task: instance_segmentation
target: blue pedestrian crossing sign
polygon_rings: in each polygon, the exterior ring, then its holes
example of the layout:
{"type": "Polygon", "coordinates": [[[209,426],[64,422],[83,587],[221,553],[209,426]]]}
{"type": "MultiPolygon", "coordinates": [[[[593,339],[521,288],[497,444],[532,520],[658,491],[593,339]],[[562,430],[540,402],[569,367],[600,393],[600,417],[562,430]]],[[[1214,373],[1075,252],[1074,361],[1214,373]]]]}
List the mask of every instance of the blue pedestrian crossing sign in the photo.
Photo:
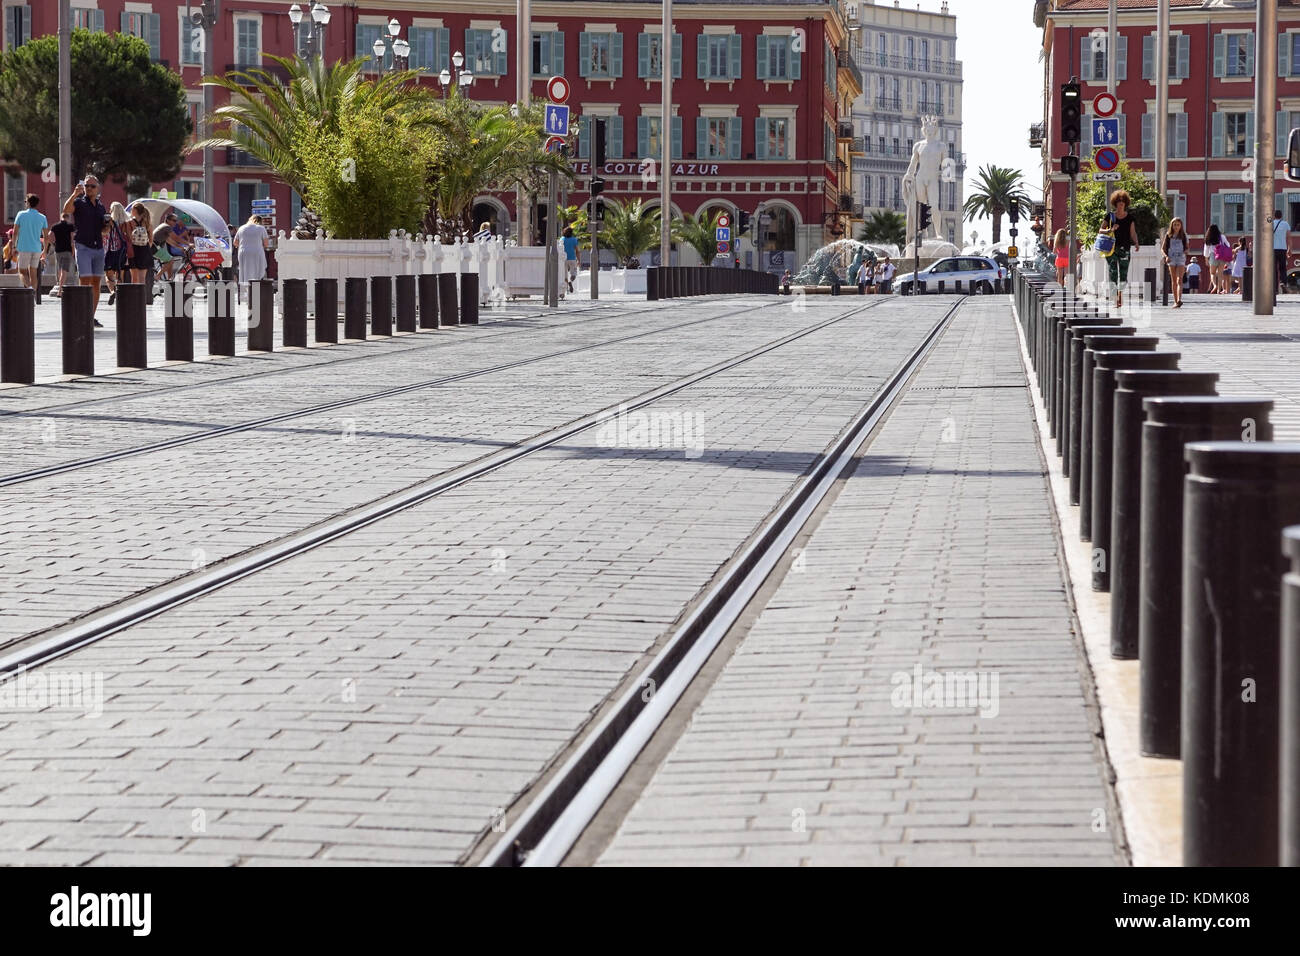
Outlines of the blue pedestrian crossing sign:
{"type": "Polygon", "coordinates": [[[1119,138],[1119,123],[1118,118],[1106,118],[1098,119],[1094,118],[1091,122],[1093,137],[1093,146],[1115,145],[1119,138]]]}
{"type": "Polygon", "coordinates": [[[716,230],[716,242],[730,242],[730,227],[718,227],[716,230]]]}
{"type": "Polygon", "coordinates": [[[545,108],[545,115],[544,120],[546,134],[553,136],[567,136],[569,132],[569,106],[559,104],[547,104],[545,108]]]}

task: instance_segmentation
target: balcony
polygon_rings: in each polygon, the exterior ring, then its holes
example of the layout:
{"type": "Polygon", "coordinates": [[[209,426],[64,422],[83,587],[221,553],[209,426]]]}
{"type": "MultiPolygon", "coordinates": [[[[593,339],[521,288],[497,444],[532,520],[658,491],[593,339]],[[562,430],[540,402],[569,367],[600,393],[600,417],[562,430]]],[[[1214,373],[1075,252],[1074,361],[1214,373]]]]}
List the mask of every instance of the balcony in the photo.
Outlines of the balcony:
{"type": "Polygon", "coordinates": [[[840,47],[837,52],[837,64],[839,68],[848,71],[854,79],[859,90],[865,89],[863,75],[857,63],[857,58],[851,48],[846,45],[840,47]]]}
{"type": "Polygon", "coordinates": [[[918,102],[918,111],[923,115],[934,115],[941,116],[945,115],[943,104],[932,100],[923,99],[918,102]]]}
{"type": "Polygon", "coordinates": [[[854,201],[852,205],[851,215],[853,219],[862,220],[864,216],[863,204],[858,201],[854,201]]]}
{"type": "Polygon", "coordinates": [[[230,166],[250,168],[255,167],[261,167],[263,164],[247,152],[233,148],[226,148],[227,158],[226,164],[230,166]]]}
{"type": "Polygon", "coordinates": [[[837,140],[841,142],[854,140],[853,126],[851,121],[839,120],[837,123],[837,140]]]}
{"type": "Polygon", "coordinates": [[[851,213],[854,205],[853,198],[850,194],[842,193],[838,199],[838,211],[842,212],[851,213]]]}
{"type": "Polygon", "coordinates": [[[255,69],[268,74],[282,83],[289,83],[289,72],[285,67],[278,63],[269,60],[263,63],[246,63],[228,64],[225,71],[227,75],[235,72],[246,73],[255,69]]]}
{"type": "Polygon", "coordinates": [[[868,68],[906,71],[931,75],[956,77],[962,75],[962,61],[942,61],[934,59],[911,58],[895,55],[877,53],[866,53],[864,61],[868,68]]]}
{"type": "Polygon", "coordinates": [[[866,137],[858,136],[852,138],[849,148],[850,155],[865,155],[867,152],[866,137]]]}
{"type": "Polygon", "coordinates": [[[896,113],[902,113],[902,102],[901,97],[894,97],[878,96],[875,101],[875,106],[877,111],[896,113]]]}

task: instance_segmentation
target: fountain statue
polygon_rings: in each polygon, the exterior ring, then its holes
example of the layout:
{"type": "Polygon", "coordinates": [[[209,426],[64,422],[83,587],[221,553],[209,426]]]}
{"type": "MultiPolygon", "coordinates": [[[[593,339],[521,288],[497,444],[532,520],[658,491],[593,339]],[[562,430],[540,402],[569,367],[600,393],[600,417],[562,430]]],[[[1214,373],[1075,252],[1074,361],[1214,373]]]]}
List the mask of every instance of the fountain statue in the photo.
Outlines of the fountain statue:
{"type": "Polygon", "coordinates": [[[801,270],[792,280],[792,284],[808,286],[828,286],[833,284],[833,279],[841,283],[856,283],[858,271],[863,267],[874,268],[878,257],[871,246],[856,240],[846,238],[835,241],[815,251],[801,270]]]}
{"type": "Polygon", "coordinates": [[[902,182],[902,191],[906,209],[908,244],[902,256],[907,259],[917,254],[914,247],[917,234],[921,233],[920,257],[930,259],[959,254],[956,246],[938,239],[936,216],[932,216],[931,224],[923,231],[919,229],[917,204],[931,205],[933,213],[938,211],[941,194],[941,176],[948,158],[946,145],[939,137],[939,117],[931,115],[921,117],[923,138],[914,145],[910,162],[902,182]]]}

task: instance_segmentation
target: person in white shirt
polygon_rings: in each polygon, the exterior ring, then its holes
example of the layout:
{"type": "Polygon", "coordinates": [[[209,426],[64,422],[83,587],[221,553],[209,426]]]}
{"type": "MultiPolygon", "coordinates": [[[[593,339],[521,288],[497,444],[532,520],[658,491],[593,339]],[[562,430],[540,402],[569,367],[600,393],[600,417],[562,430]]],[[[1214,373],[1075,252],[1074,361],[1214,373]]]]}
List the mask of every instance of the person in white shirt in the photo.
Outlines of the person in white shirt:
{"type": "Polygon", "coordinates": [[[1195,293],[1199,291],[1199,280],[1202,269],[1195,256],[1191,258],[1186,270],[1186,274],[1190,293],[1195,293]]]}
{"type": "Polygon", "coordinates": [[[892,280],[896,272],[896,268],[889,256],[885,256],[884,260],[877,270],[877,288],[880,293],[885,294],[892,294],[892,280]]]}
{"type": "Polygon", "coordinates": [[[1275,210],[1271,218],[1270,223],[1273,234],[1273,244],[1276,278],[1280,292],[1287,292],[1287,269],[1288,241],[1291,228],[1288,222],[1284,220],[1280,210],[1275,210]]]}

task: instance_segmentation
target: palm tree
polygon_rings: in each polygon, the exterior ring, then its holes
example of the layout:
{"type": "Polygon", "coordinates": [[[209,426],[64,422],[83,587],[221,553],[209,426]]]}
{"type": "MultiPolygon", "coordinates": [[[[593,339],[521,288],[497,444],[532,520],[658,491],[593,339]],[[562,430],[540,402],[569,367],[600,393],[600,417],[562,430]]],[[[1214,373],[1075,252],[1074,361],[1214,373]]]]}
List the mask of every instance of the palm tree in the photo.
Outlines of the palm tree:
{"type": "Polygon", "coordinates": [[[996,245],[1001,239],[1001,219],[1013,206],[1023,214],[1028,212],[1031,204],[1023,189],[1023,172],[1009,168],[987,165],[979,170],[978,178],[972,185],[972,192],[963,205],[963,215],[968,220],[985,217],[993,218],[992,241],[996,245]]]}
{"type": "Polygon", "coordinates": [[[907,243],[906,226],[906,218],[899,213],[889,210],[880,210],[873,213],[862,229],[859,237],[860,241],[895,245],[901,249],[907,243]]]}
{"type": "Polygon", "coordinates": [[[601,244],[615,253],[624,268],[641,268],[637,255],[657,246],[660,235],[660,214],[658,209],[646,209],[641,200],[635,200],[626,205],[611,199],[605,199],[606,215],[599,233],[601,244]]]}
{"type": "Polygon", "coordinates": [[[698,217],[687,214],[682,218],[673,220],[671,229],[673,238],[690,246],[696,251],[704,264],[709,265],[716,256],[717,248],[716,231],[718,227],[718,219],[725,211],[718,208],[710,216],[707,212],[698,217]]]}

